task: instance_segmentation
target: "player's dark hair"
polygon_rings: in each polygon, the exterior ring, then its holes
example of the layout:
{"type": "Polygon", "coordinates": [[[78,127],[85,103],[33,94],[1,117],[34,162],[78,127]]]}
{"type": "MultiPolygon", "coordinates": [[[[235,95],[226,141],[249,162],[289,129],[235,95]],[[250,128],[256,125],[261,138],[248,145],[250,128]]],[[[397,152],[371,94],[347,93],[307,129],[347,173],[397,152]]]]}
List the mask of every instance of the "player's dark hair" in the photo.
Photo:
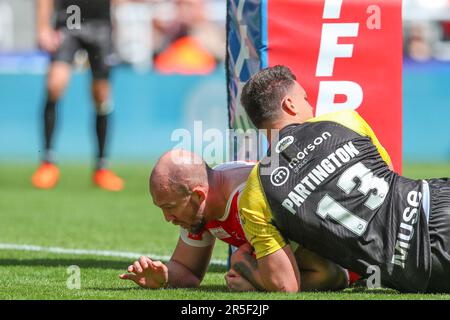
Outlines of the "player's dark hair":
{"type": "Polygon", "coordinates": [[[241,103],[253,123],[257,128],[261,128],[264,122],[272,120],[278,116],[281,111],[281,102],[283,98],[294,83],[296,77],[288,67],[280,65],[276,65],[262,70],[251,77],[244,86],[241,95],[241,103]]]}

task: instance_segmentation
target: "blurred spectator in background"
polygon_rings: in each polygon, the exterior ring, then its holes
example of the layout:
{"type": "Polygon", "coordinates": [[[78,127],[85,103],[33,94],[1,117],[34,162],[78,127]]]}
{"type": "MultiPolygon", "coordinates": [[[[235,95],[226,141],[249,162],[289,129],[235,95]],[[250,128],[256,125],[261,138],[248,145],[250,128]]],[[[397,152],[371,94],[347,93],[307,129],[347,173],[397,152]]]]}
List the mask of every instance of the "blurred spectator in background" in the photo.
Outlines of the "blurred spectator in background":
{"type": "Polygon", "coordinates": [[[424,20],[405,23],[405,53],[412,59],[420,62],[424,62],[433,59],[444,61],[450,61],[450,22],[445,20],[440,21],[424,20]]]}
{"type": "Polygon", "coordinates": [[[70,78],[72,62],[77,51],[83,48],[87,53],[93,77],[92,91],[95,107],[95,128],[97,139],[98,151],[93,179],[94,183],[101,188],[112,191],[120,191],[123,187],[123,180],[106,168],[105,148],[109,118],[112,108],[110,97],[109,73],[110,69],[109,59],[112,49],[111,24],[110,9],[111,5],[110,0],[38,0],[37,5],[37,21],[38,43],[41,48],[51,54],[51,63],[48,71],[47,86],[47,94],[43,112],[44,136],[45,145],[41,165],[33,175],[32,180],[33,185],[38,188],[47,189],[54,187],[59,180],[59,168],[54,164],[53,149],[53,140],[55,123],[57,118],[57,105],[67,86],[70,78]]]}
{"type": "Polygon", "coordinates": [[[153,34],[152,22],[154,9],[157,0],[116,0],[113,10],[114,14],[114,39],[116,52],[121,61],[129,64],[136,69],[143,71],[148,70],[152,66],[153,46],[152,42],[153,34]]]}
{"type": "Polygon", "coordinates": [[[415,60],[420,61],[424,61],[429,60],[432,56],[431,35],[432,31],[432,27],[429,22],[416,22],[410,24],[408,29],[406,33],[406,52],[409,57],[415,60]]]}
{"type": "Polygon", "coordinates": [[[406,56],[416,61],[423,62],[433,59],[444,61],[450,61],[450,0],[404,0],[403,5],[404,47],[406,56]]]}
{"type": "Polygon", "coordinates": [[[209,19],[205,0],[174,0],[175,8],[175,13],[174,18],[168,21],[156,18],[154,20],[154,49],[156,54],[154,64],[155,69],[160,72],[165,73],[196,74],[206,74],[212,72],[216,67],[217,63],[224,60],[226,47],[225,38],[225,32],[224,28],[216,25],[209,19]]]}

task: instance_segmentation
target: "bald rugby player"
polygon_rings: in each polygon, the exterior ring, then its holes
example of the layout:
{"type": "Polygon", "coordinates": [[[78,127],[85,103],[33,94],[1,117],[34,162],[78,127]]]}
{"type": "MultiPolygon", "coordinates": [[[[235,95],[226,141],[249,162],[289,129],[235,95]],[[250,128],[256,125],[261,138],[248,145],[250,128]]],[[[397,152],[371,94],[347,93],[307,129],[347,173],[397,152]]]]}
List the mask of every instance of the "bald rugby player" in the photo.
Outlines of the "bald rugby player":
{"type": "MultiPolygon", "coordinates": [[[[166,221],[180,226],[180,238],[169,262],[165,265],[160,261],[154,261],[149,257],[143,256],[128,267],[128,273],[120,275],[120,279],[131,280],[142,287],[155,289],[165,287],[183,288],[199,286],[208,267],[216,238],[238,248],[231,258],[231,268],[225,277],[228,287],[235,291],[263,290],[252,249],[245,237],[238,214],[238,199],[247,178],[254,164],[242,162],[225,163],[212,169],[198,156],[190,152],[182,150],[175,150],[166,153],[158,161],[151,174],[149,183],[150,191],[154,203],[162,209],[166,221]]],[[[349,283],[348,273],[344,269],[300,247],[295,252],[298,265],[302,271],[301,290],[335,290],[345,288],[349,283]]]]}

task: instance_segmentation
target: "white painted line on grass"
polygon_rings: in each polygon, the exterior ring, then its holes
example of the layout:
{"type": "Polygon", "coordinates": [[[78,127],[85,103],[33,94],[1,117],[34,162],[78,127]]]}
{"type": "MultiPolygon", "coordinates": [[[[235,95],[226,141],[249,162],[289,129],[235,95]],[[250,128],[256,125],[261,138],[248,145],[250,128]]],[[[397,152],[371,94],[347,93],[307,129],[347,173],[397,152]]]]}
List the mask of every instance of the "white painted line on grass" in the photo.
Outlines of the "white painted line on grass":
{"type": "MultiPolygon", "coordinates": [[[[11,250],[26,251],[43,252],[59,254],[84,255],[89,255],[111,257],[118,257],[123,258],[136,259],[142,256],[148,256],[155,260],[159,260],[168,261],[170,258],[170,256],[164,256],[152,254],[137,253],[133,252],[129,252],[106,250],[99,250],[77,249],[71,249],[56,247],[48,247],[32,245],[25,245],[4,243],[0,243],[0,250],[11,250]]],[[[214,265],[225,266],[227,265],[226,261],[213,259],[210,264],[214,265]]]]}

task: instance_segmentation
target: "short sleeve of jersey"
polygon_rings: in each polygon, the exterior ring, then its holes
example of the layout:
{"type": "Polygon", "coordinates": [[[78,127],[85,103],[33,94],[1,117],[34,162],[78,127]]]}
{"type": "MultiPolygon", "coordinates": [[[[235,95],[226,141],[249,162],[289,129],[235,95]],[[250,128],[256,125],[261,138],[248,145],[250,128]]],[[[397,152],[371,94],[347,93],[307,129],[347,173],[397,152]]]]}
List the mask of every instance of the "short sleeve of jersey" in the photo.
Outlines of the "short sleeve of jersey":
{"type": "Polygon", "coordinates": [[[257,259],[264,257],[284,247],[286,243],[281,234],[271,222],[272,218],[272,213],[270,207],[264,194],[258,173],[258,164],[252,170],[250,174],[245,187],[239,199],[239,214],[246,237],[255,250],[257,259]]]}
{"type": "Polygon", "coordinates": [[[193,235],[187,230],[181,227],[180,228],[180,236],[183,242],[184,242],[188,245],[195,247],[206,247],[211,245],[214,243],[215,239],[210,233],[205,230],[205,231],[198,235],[193,235]]]}
{"type": "Polygon", "coordinates": [[[322,115],[309,120],[307,121],[309,122],[330,121],[338,123],[354,131],[363,136],[369,137],[374,145],[375,145],[380,155],[385,162],[389,165],[391,165],[391,160],[389,155],[385,149],[381,144],[373,131],[366,121],[359,115],[359,113],[353,110],[343,110],[339,111],[322,115]]]}

